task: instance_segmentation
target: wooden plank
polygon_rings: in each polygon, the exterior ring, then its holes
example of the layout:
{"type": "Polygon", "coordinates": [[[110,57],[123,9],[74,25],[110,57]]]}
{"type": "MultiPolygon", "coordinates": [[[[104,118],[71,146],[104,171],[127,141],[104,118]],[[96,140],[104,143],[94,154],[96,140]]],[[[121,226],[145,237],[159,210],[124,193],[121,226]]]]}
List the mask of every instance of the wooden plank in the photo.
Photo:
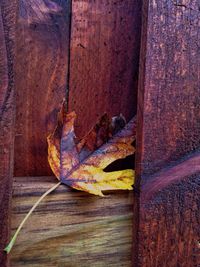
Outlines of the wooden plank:
{"type": "Polygon", "coordinates": [[[141,1],[137,0],[130,0],[118,1],[112,0],[92,1],[86,0],[78,1],[74,0],[72,7],[72,31],[71,35],[70,76],[69,105],[69,109],[77,111],[78,117],[76,127],[79,136],[83,136],[103,113],[108,112],[112,117],[122,112],[128,121],[136,112],[137,85],[138,77],[138,64],[139,58],[141,15],[141,1]]]}
{"type": "Polygon", "coordinates": [[[12,190],[13,162],[14,142],[14,101],[13,78],[13,68],[14,46],[15,15],[16,13],[16,1],[6,1],[0,1],[0,266],[5,267],[9,265],[8,260],[6,255],[3,251],[9,239],[10,233],[10,209],[12,190]]]}
{"type": "Polygon", "coordinates": [[[200,236],[199,231],[200,212],[199,197],[199,162],[200,158],[193,155],[191,160],[187,159],[182,164],[180,159],[200,148],[200,118],[199,103],[200,97],[198,43],[198,4],[197,0],[187,1],[150,1],[144,1],[142,38],[139,85],[138,108],[137,160],[136,167],[138,178],[137,183],[141,183],[140,200],[135,208],[141,212],[135,225],[139,228],[138,233],[134,240],[138,245],[138,249],[134,264],[143,267],[169,266],[194,267],[200,266],[199,249],[200,236]],[[171,165],[170,169],[160,170],[171,165]]]}
{"type": "Polygon", "coordinates": [[[149,267],[161,266],[166,267],[168,266],[173,267],[181,266],[182,267],[200,267],[200,202],[200,152],[178,164],[166,169],[151,177],[147,176],[141,189],[140,211],[139,241],[139,261],[136,266],[149,267]]]}
{"type": "MultiPolygon", "coordinates": [[[[79,191],[72,190],[62,184],[55,192],[51,194],[40,204],[27,223],[20,234],[11,254],[11,262],[13,267],[29,266],[33,267],[40,266],[47,267],[64,266],[82,267],[95,266],[102,267],[106,265],[115,267],[122,266],[127,267],[131,265],[132,229],[132,216],[133,192],[129,192],[119,191],[114,193],[110,193],[104,198],[95,196],[79,191]]],[[[55,177],[30,177],[27,181],[27,177],[16,177],[14,184],[13,208],[12,221],[12,231],[16,228],[22,219],[41,194],[51,187],[55,182],[55,177]]]]}
{"type": "Polygon", "coordinates": [[[60,0],[53,1],[35,0],[27,1],[19,0],[19,8],[17,38],[17,52],[16,75],[16,130],[15,153],[15,175],[18,176],[22,175],[26,176],[31,175],[49,175],[51,172],[47,160],[47,146],[46,137],[55,125],[56,116],[59,106],[66,94],[66,86],[68,66],[67,65],[68,60],[69,38],[69,23],[70,1],[60,0]]]}
{"type": "Polygon", "coordinates": [[[144,0],[144,17],[149,16],[143,28],[142,50],[141,52],[139,97],[138,120],[142,128],[138,135],[139,151],[142,164],[140,172],[148,174],[157,171],[170,162],[176,160],[190,152],[200,148],[200,111],[199,107],[200,97],[200,85],[199,72],[198,19],[199,13],[197,0],[187,1],[182,5],[175,1],[162,1],[156,2],[152,0],[144,0]]]}

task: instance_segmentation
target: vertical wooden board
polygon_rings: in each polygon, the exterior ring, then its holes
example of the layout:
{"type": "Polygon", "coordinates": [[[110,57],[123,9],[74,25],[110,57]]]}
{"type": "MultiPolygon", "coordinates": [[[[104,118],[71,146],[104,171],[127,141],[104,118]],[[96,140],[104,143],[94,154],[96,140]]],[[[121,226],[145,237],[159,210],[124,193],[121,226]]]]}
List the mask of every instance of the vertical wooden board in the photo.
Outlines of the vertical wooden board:
{"type": "Polygon", "coordinates": [[[68,66],[67,68],[69,43],[69,25],[70,1],[58,0],[54,1],[34,0],[29,1],[19,0],[18,28],[17,31],[17,49],[16,72],[16,100],[17,104],[16,111],[15,161],[15,175],[18,176],[22,175],[26,176],[31,175],[46,175],[51,173],[50,169],[47,162],[47,146],[46,137],[55,125],[56,116],[59,106],[66,94],[66,85],[68,66]]]}
{"type": "Polygon", "coordinates": [[[165,267],[199,267],[200,265],[200,179],[200,155],[199,153],[169,168],[167,168],[159,173],[151,177],[147,177],[141,188],[140,211],[139,221],[140,220],[138,239],[139,249],[139,254],[138,261],[136,266],[147,267],[156,267],[160,266],[165,267]]]}
{"type": "Polygon", "coordinates": [[[145,0],[143,8],[143,19],[138,100],[138,115],[137,156],[136,168],[138,179],[137,183],[141,183],[140,199],[138,209],[140,214],[137,221],[138,233],[135,239],[138,245],[138,254],[133,266],[151,267],[166,266],[196,267],[200,266],[199,249],[200,234],[199,229],[200,215],[199,194],[199,162],[200,158],[192,153],[200,148],[200,111],[199,106],[200,96],[199,73],[198,38],[198,22],[199,10],[198,1],[161,1],[145,0]],[[186,158],[191,154],[191,159],[186,158]]]}
{"type": "Polygon", "coordinates": [[[143,29],[143,39],[141,57],[141,65],[139,94],[138,123],[142,122],[142,128],[138,136],[139,151],[142,164],[142,173],[153,173],[169,163],[200,147],[200,113],[199,104],[200,100],[199,57],[198,31],[199,5],[197,0],[173,1],[162,1],[144,0],[145,13],[143,14],[144,19],[148,11],[148,15],[147,25],[143,29]]]}
{"type": "Polygon", "coordinates": [[[14,143],[14,99],[13,76],[13,68],[15,25],[16,5],[16,1],[9,1],[5,0],[0,2],[0,266],[4,267],[8,266],[8,263],[6,255],[3,251],[9,239],[10,229],[10,202],[12,194],[13,161],[14,143]]]}
{"type": "Polygon", "coordinates": [[[77,111],[78,117],[76,126],[79,136],[83,136],[102,113],[107,112],[111,115],[116,115],[122,112],[128,121],[136,112],[136,103],[140,39],[141,0],[132,0],[118,1],[112,0],[92,1],[86,0],[80,1],[72,0],[72,21],[71,44],[69,106],[69,109],[77,111]]]}

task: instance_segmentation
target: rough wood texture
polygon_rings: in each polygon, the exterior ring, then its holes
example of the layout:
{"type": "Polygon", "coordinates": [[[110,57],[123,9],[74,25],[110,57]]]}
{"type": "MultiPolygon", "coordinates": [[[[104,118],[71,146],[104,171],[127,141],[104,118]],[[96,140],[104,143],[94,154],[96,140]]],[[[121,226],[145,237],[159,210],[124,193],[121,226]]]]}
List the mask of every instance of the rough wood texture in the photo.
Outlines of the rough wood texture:
{"type": "MultiPolygon", "coordinates": [[[[111,193],[105,198],[98,197],[77,191],[73,191],[65,186],[60,186],[57,190],[46,198],[38,207],[23,229],[15,246],[12,251],[11,258],[12,267],[30,266],[33,267],[40,266],[47,267],[67,266],[80,267],[96,266],[101,267],[106,266],[122,266],[127,267],[131,266],[132,226],[132,216],[133,192],[119,192],[111,193]]],[[[12,219],[12,229],[14,230],[19,224],[22,219],[41,194],[53,185],[56,181],[55,177],[29,177],[17,178],[14,184],[13,212],[12,219]]]]}
{"type": "Polygon", "coordinates": [[[112,115],[116,115],[121,112],[129,120],[136,112],[138,69],[140,38],[141,1],[137,0],[132,0],[118,1],[112,0],[90,1],[89,0],[79,1],[74,0],[72,7],[72,23],[70,73],[69,108],[76,111],[78,115],[78,120],[76,126],[79,136],[83,136],[96,121],[101,114],[106,111],[112,115]]]}
{"type": "Polygon", "coordinates": [[[14,128],[14,101],[13,78],[13,66],[14,44],[14,38],[16,6],[16,1],[11,1],[6,0],[0,2],[0,266],[4,267],[8,265],[7,258],[3,250],[5,246],[9,239],[10,227],[10,202],[12,194],[12,190],[13,160],[14,128]]]}
{"type": "Polygon", "coordinates": [[[200,152],[190,158],[151,177],[146,177],[145,181],[141,188],[139,240],[139,261],[137,266],[148,267],[155,267],[159,266],[166,267],[168,266],[173,267],[200,267],[200,178],[200,152]]]}
{"type": "Polygon", "coordinates": [[[69,6],[70,1],[60,0],[53,1],[47,0],[33,0],[29,1],[23,0],[19,0],[19,8],[17,38],[16,91],[16,99],[17,103],[16,110],[16,130],[15,153],[15,176],[24,175],[24,176],[33,175],[46,175],[51,173],[47,161],[47,144],[46,139],[47,135],[54,125],[59,105],[66,94],[67,68],[67,60],[69,45],[69,6]]]}
{"type": "Polygon", "coordinates": [[[198,0],[172,1],[161,1],[145,0],[144,5],[145,9],[143,15],[144,21],[143,34],[141,60],[139,96],[138,120],[142,128],[138,135],[138,142],[140,142],[142,169],[142,173],[150,174],[169,163],[200,147],[200,113],[199,104],[200,100],[199,55],[198,23],[199,9],[198,0]],[[145,23],[145,16],[149,17],[145,23]]]}
{"type": "Polygon", "coordinates": [[[199,234],[200,212],[199,194],[200,184],[200,172],[199,168],[200,156],[193,155],[191,159],[185,159],[184,163],[179,163],[181,158],[200,148],[200,114],[199,105],[200,97],[198,43],[198,18],[199,12],[198,1],[156,1],[150,0],[144,2],[141,56],[140,67],[138,110],[137,162],[136,167],[141,184],[140,204],[136,208],[140,210],[139,221],[135,222],[140,232],[133,240],[138,243],[139,249],[135,262],[135,266],[150,267],[166,266],[175,267],[200,267],[199,249],[200,233],[199,234]],[[168,165],[175,165],[157,174],[156,173],[168,165]],[[151,178],[150,174],[155,175],[151,178]]]}

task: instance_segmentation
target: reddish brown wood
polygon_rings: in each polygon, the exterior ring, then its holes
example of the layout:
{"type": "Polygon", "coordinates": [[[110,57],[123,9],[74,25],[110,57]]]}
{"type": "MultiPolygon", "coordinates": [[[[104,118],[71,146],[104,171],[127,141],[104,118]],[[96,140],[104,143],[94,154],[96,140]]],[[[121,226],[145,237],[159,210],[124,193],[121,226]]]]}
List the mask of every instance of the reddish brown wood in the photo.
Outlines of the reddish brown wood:
{"type": "Polygon", "coordinates": [[[117,1],[113,0],[91,1],[87,0],[81,1],[74,0],[72,7],[72,22],[70,74],[69,109],[77,111],[78,119],[76,126],[79,136],[83,136],[91,127],[102,113],[106,111],[113,116],[123,112],[128,121],[136,112],[136,99],[137,91],[138,69],[140,38],[141,1],[137,0],[133,0],[117,1]]]}
{"type": "Polygon", "coordinates": [[[143,122],[138,137],[139,146],[141,151],[142,173],[148,174],[158,170],[169,163],[200,147],[200,111],[199,107],[200,97],[199,61],[198,30],[198,0],[186,1],[185,5],[178,4],[178,1],[161,1],[145,0],[144,3],[145,8],[143,18],[148,17],[147,25],[143,27],[143,36],[141,58],[141,66],[140,77],[138,119],[139,123],[143,122]]]}
{"type": "Polygon", "coordinates": [[[200,156],[193,155],[191,159],[185,159],[184,163],[179,162],[181,158],[200,148],[200,113],[199,108],[200,94],[198,62],[198,0],[180,2],[174,1],[156,1],[150,0],[144,2],[143,16],[142,43],[140,65],[138,108],[137,165],[136,169],[141,185],[140,202],[137,207],[140,213],[137,225],[139,232],[134,241],[138,244],[138,252],[134,262],[135,266],[149,267],[164,266],[177,267],[194,267],[200,266],[200,256],[199,245],[200,235],[199,231],[200,213],[199,192],[200,178],[200,172],[199,168],[200,156]],[[150,176],[169,165],[174,165],[170,169],[166,169],[160,173],[150,176]]]}
{"type": "Polygon", "coordinates": [[[16,75],[16,98],[17,102],[16,113],[16,130],[15,153],[15,176],[24,175],[24,176],[33,175],[46,175],[51,173],[47,161],[47,146],[46,137],[55,125],[56,114],[60,106],[59,106],[66,94],[67,69],[67,61],[69,45],[69,25],[70,1],[60,0],[53,1],[35,0],[27,1],[23,0],[19,0],[18,28],[17,31],[17,52],[16,75]]]}
{"type": "Polygon", "coordinates": [[[13,68],[14,46],[15,21],[16,7],[16,1],[4,0],[0,2],[0,266],[4,267],[8,266],[8,263],[6,255],[3,251],[9,239],[10,229],[10,204],[12,193],[13,160],[14,144],[14,101],[13,78],[13,68]]]}
{"type": "Polygon", "coordinates": [[[177,267],[175,266],[188,267],[200,267],[200,178],[200,153],[198,153],[180,163],[159,173],[151,177],[146,177],[144,183],[141,188],[140,211],[139,244],[139,261],[138,266],[147,267],[164,266],[177,267]]]}

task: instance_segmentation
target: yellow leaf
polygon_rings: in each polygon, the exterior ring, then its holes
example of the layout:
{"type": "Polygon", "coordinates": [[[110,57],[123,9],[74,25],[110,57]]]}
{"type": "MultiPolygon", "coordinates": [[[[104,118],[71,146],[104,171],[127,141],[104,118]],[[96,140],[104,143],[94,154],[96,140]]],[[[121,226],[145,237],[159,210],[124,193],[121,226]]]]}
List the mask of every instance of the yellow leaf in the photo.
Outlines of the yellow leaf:
{"type": "Polygon", "coordinates": [[[96,195],[103,196],[102,190],[114,190],[121,189],[131,190],[134,182],[134,171],[131,169],[109,172],[103,171],[107,166],[116,160],[121,159],[133,154],[136,151],[132,144],[135,139],[135,118],[130,121],[123,129],[113,136],[112,122],[105,113],[100,120],[88,134],[83,139],[78,142],[74,132],[74,123],[76,116],[74,112],[69,113],[65,113],[63,107],[58,116],[58,125],[52,134],[47,138],[48,144],[48,157],[49,163],[56,177],[63,183],[76,189],[85,191],[96,195]]]}

